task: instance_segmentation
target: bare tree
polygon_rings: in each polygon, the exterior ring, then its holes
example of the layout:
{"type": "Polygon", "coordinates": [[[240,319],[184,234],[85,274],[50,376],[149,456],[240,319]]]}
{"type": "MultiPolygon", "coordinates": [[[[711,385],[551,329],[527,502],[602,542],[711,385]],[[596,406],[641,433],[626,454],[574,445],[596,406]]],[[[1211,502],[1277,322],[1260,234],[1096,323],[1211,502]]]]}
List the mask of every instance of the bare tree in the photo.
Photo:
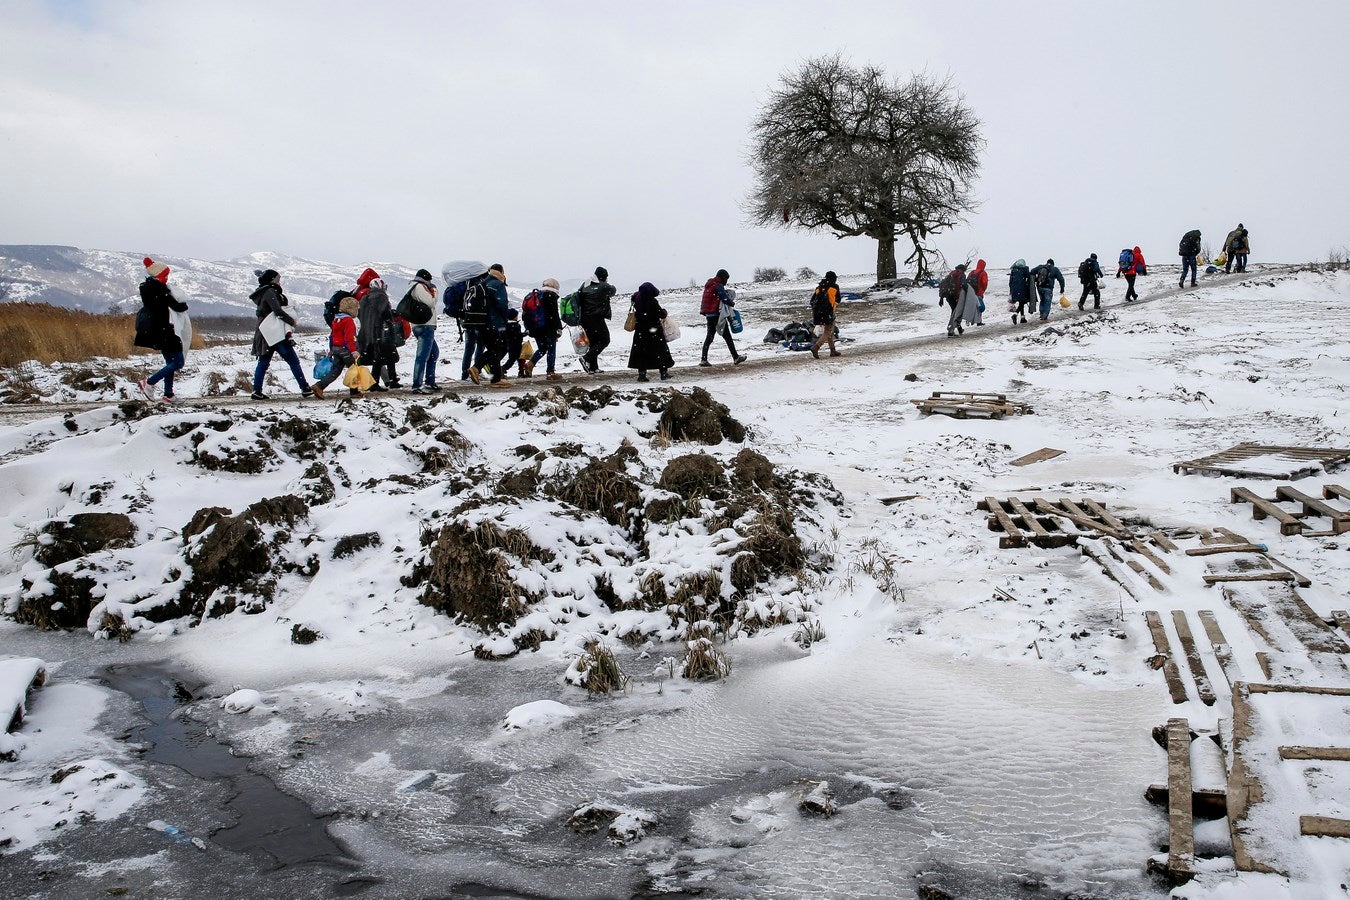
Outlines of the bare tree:
{"type": "Polygon", "coordinates": [[[854,68],[837,55],[812,59],[785,75],[752,126],[751,162],[757,180],[746,207],[752,223],[764,226],[832,231],[838,238],[864,236],[877,240],[877,280],[896,277],[895,239],[903,234],[914,247],[906,262],[915,264],[918,279],[930,274],[928,238],[959,223],[975,206],[971,191],[983,145],[979,121],[949,80],[918,74],[903,82],[889,80],[879,67],[854,68]]]}

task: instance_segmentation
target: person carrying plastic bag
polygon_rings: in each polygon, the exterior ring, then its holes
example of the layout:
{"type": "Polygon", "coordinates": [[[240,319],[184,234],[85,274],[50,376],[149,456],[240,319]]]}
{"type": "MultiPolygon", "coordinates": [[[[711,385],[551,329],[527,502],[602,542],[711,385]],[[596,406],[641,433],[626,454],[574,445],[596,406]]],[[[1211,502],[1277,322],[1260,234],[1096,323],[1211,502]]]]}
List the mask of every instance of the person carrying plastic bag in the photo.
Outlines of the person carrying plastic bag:
{"type": "Polygon", "coordinates": [[[723,335],[735,365],[746,361],[746,357],[738,354],[731,332],[725,318],[734,307],[734,293],[729,295],[726,286],[729,281],[729,273],[724,269],[719,269],[716,274],[705,283],[700,310],[707,323],[707,331],[703,345],[700,366],[710,366],[708,354],[714,339],[719,332],[723,335]]]}
{"type": "MultiPolygon", "coordinates": [[[[334,317],[330,328],[329,349],[329,359],[331,363],[328,373],[321,377],[314,386],[314,393],[317,398],[323,399],[325,390],[342,375],[345,369],[356,364],[359,357],[356,339],[356,324],[355,317],[358,311],[358,303],[354,296],[348,296],[339,300],[339,311],[334,317]]],[[[360,389],[351,389],[351,397],[360,397],[360,389]]]]}
{"type": "Polygon", "coordinates": [[[249,296],[256,306],[258,326],[255,332],[252,351],[258,360],[255,370],[251,398],[257,400],[268,399],[262,391],[264,380],[273,355],[278,354],[286,361],[304,397],[314,396],[314,392],[308,383],[293,345],[291,334],[297,323],[287,311],[288,301],[281,288],[279,273],[271,268],[257,273],[259,287],[249,296]]]}

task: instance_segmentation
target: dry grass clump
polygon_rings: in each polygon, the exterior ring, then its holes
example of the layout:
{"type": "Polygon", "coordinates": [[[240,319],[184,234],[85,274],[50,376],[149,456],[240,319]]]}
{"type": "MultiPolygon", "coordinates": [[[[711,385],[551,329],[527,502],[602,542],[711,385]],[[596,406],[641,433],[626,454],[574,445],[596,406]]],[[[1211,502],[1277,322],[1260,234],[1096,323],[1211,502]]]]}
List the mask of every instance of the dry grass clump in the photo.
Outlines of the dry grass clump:
{"type": "Polygon", "coordinates": [[[713,642],[711,628],[705,625],[696,625],[689,628],[681,672],[684,678],[697,681],[706,681],[719,680],[728,676],[732,669],[730,659],[713,642]]]}
{"type": "Polygon", "coordinates": [[[626,690],[631,678],[622,671],[613,652],[597,635],[588,639],[584,645],[582,656],[577,660],[575,667],[581,685],[591,694],[608,694],[617,690],[626,690]]]}
{"type": "MultiPolygon", "coordinates": [[[[117,316],[91,313],[39,303],[19,302],[0,304],[0,332],[6,336],[0,344],[0,367],[14,367],[27,360],[35,360],[43,364],[80,361],[96,357],[122,358],[133,354],[153,352],[134,347],[135,315],[117,316]]],[[[200,349],[205,346],[201,335],[194,332],[192,349],[200,349]]]]}

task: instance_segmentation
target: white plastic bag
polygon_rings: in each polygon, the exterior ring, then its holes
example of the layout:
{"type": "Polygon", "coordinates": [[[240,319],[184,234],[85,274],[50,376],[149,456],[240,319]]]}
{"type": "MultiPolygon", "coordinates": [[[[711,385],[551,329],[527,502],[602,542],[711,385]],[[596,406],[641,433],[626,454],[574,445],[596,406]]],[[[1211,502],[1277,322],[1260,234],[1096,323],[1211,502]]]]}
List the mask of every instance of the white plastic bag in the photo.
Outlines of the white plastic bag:
{"type": "Polygon", "coordinates": [[[170,309],[170,320],[175,333],[181,340],[185,362],[192,343],[193,331],[190,315],[186,312],[179,312],[170,309]]]}
{"type": "Polygon", "coordinates": [[[484,274],[488,271],[487,265],[479,261],[473,260],[453,260],[444,264],[442,268],[442,275],[448,285],[468,280],[484,274]]]}
{"type": "Polygon", "coordinates": [[[662,330],[664,337],[667,342],[673,341],[679,338],[681,333],[679,324],[672,318],[668,316],[662,320],[662,330]]]}
{"type": "Polygon", "coordinates": [[[274,347],[285,339],[290,327],[274,312],[270,312],[259,324],[258,328],[268,348],[274,347]]]}

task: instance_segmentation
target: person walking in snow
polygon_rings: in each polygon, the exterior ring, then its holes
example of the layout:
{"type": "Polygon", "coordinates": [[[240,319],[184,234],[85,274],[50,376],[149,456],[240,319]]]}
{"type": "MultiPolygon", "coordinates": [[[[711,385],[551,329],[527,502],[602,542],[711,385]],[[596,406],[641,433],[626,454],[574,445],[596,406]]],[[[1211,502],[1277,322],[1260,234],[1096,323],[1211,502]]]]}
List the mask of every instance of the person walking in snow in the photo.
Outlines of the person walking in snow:
{"type": "Polygon", "coordinates": [[[525,361],[522,357],[524,341],[524,332],[519,317],[519,310],[509,307],[505,332],[505,355],[503,364],[507,370],[514,364],[517,368],[517,377],[523,377],[525,373],[525,361]]]}
{"type": "Polygon", "coordinates": [[[1138,295],[1135,289],[1135,282],[1138,272],[1138,264],[1135,251],[1124,248],[1121,252],[1118,262],[1117,278],[1124,276],[1127,282],[1127,290],[1124,300],[1128,303],[1138,299],[1138,295]]]}
{"type": "Polygon", "coordinates": [[[668,371],[673,362],[664,333],[664,322],[668,312],[658,303],[659,289],[649,282],[644,282],[631,299],[635,322],[632,345],[628,359],[628,368],[638,370],[637,382],[648,382],[647,370],[655,369],[659,371],[661,380],[667,380],[671,377],[668,371]]]}
{"type": "Polygon", "coordinates": [[[142,315],[138,315],[135,345],[160,351],[164,360],[164,366],[148,377],[140,380],[137,385],[148,400],[155,400],[155,386],[163,381],[164,392],[160,400],[165,403],[174,403],[174,376],[185,364],[185,348],[181,336],[176,333],[171,312],[186,313],[189,306],[176,298],[167,283],[170,270],[168,266],[145,256],[144,261],[147,276],[138,288],[144,310],[145,330],[141,329],[142,315]]]}
{"type": "Polygon", "coordinates": [[[1038,293],[1040,321],[1048,321],[1053,299],[1053,291],[1056,281],[1061,292],[1065,292],[1065,281],[1062,273],[1051,258],[1045,263],[1032,270],[1032,279],[1038,293]]]}
{"type": "Polygon", "coordinates": [[[1227,256],[1225,267],[1226,273],[1234,269],[1240,273],[1245,272],[1250,249],[1248,231],[1243,224],[1239,223],[1238,227],[1228,235],[1225,244],[1227,256]]]}
{"type": "Polygon", "coordinates": [[[1084,310],[1086,301],[1090,294],[1094,299],[1094,309],[1101,309],[1101,290],[1097,279],[1104,278],[1104,273],[1098,260],[1097,254],[1093,251],[1088,258],[1081,262],[1077,273],[1083,288],[1078,305],[1079,310],[1084,310]]]}
{"type": "Polygon", "coordinates": [[[1201,247],[1202,232],[1196,229],[1188,232],[1184,235],[1179,243],[1179,255],[1182,261],[1182,270],[1178,288],[1184,288],[1188,271],[1191,278],[1191,286],[1196,287],[1198,275],[1198,257],[1201,247]]]}
{"type": "Polygon", "coordinates": [[[1133,250],[1136,274],[1138,276],[1147,276],[1148,273],[1145,259],[1139,246],[1135,246],[1133,250]]]}
{"type": "Polygon", "coordinates": [[[1012,324],[1018,324],[1019,316],[1021,324],[1026,324],[1027,320],[1025,314],[1027,306],[1032,303],[1031,291],[1032,285],[1030,271],[1024,259],[1019,259],[1011,266],[1009,274],[1009,309],[1012,319],[1012,324]]]}
{"type": "Polygon", "coordinates": [[[494,264],[490,267],[485,285],[487,289],[487,309],[488,315],[484,338],[486,348],[482,366],[476,365],[470,368],[470,375],[475,384],[480,383],[483,367],[490,368],[491,375],[489,387],[508,387],[503,380],[504,362],[507,351],[507,325],[510,309],[506,278],[503,267],[499,264],[494,264]]]}
{"type": "Polygon", "coordinates": [[[719,332],[723,335],[734,364],[738,365],[746,361],[747,357],[738,354],[731,331],[728,310],[734,307],[734,295],[730,295],[726,287],[729,281],[729,273],[724,269],[719,269],[714,276],[705,283],[699,312],[706,318],[707,330],[702,349],[700,366],[706,367],[711,365],[708,358],[709,351],[715,338],[719,332]]]}
{"type": "Polygon", "coordinates": [[[423,394],[441,391],[436,382],[436,369],[440,354],[440,350],[436,337],[436,287],[428,270],[418,269],[410,286],[406,300],[408,314],[417,316],[408,320],[413,322],[426,315],[426,322],[412,325],[412,335],[416,340],[411,389],[412,393],[423,394]]]}
{"type": "Polygon", "coordinates": [[[553,278],[548,278],[522,302],[522,319],[526,331],[535,342],[537,349],[525,366],[525,375],[532,377],[534,368],[538,361],[546,357],[547,379],[553,381],[561,380],[562,376],[555,371],[557,343],[562,334],[563,325],[561,321],[559,309],[560,282],[553,278]]]}
{"type": "Polygon", "coordinates": [[[257,273],[259,286],[249,297],[255,304],[258,327],[255,331],[252,349],[253,355],[258,358],[254,373],[252,399],[259,400],[267,399],[262,390],[265,376],[274,353],[280,355],[288,365],[301,391],[301,395],[306,398],[314,396],[314,391],[308,383],[294,348],[291,331],[287,330],[281,339],[273,342],[263,334],[263,321],[271,316],[293,329],[298,326],[295,320],[286,310],[288,300],[281,289],[279,273],[271,268],[257,273]]]}
{"type": "Polygon", "coordinates": [[[988,275],[986,271],[986,261],[978,258],[975,271],[968,276],[967,285],[973,296],[973,304],[964,310],[968,322],[983,327],[983,313],[985,309],[984,296],[988,286],[988,275]]]}
{"type": "MultiPolygon", "coordinates": [[[[340,298],[338,311],[334,316],[330,326],[329,355],[332,365],[328,374],[313,386],[314,394],[318,399],[323,399],[325,389],[340,377],[346,368],[355,364],[358,352],[358,345],[356,339],[356,317],[360,307],[354,296],[340,298]]],[[[360,391],[351,388],[350,395],[354,398],[360,396],[360,391]]]]}
{"type": "Polygon", "coordinates": [[[392,312],[385,283],[373,268],[366,268],[359,277],[357,282],[358,288],[354,295],[359,303],[359,324],[358,342],[361,359],[369,369],[374,382],[369,390],[373,392],[384,392],[390,387],[399,387],[386,332],[393,327],[392,312]],[[386,373],[384,386],[380,383],[382,371],[386,373]]]}
{"type": "Polygon", "coordinates": [[[839,292],[836,273],[828,270],[812,295],[812,309],[813,325],[820,328],[821,332],[811,347],[812,356],[818,359],[822,344],[828,344],[831,358],[843,355],[836,349],[835,339],[837,308],[839,300],[839,292]]]}
{"type": "Polygon", "coordinates": [[[611,300],[616,293],[614,287],[608,283],[608,271],[599,265],[594,272],[594,278],[582,286],[577,292],[578,315],[588,343],[588,351],[580,358],[583,370],[590,373],[600,372],[598,365],[599,356],[611,342],[607,321],[612,317],[611,300]]]}
{"type": "Polygon", "coordinates": [[[967,283],[967,263],[963,262],[956,265],[952,271],[939,283],[939,303],[945,301],[952,307],[946,332],[950,338],[963,333],[963,312],[967,283]]]}

